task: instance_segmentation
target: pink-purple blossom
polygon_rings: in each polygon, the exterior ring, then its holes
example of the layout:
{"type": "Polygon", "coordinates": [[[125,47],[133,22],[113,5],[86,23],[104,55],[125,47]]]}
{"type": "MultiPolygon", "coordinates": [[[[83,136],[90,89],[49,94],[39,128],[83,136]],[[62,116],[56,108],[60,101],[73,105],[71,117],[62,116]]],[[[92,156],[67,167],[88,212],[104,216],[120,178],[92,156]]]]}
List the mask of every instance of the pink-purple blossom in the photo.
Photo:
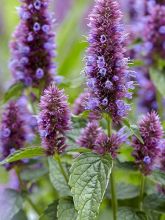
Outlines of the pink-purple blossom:
{"type": "Polygon", "coordinates": [[[127,115],[127,113],[130,109],[130,105],[126,104],[124,100],[126,98],[131,99],[132,95],[132,91],[134,88],[134,82],[129,80],[130,72],[127,64],[128,60],[125,56],[126,33],[125,32],[121,21],[122,15],[118,5],[117,1],[113,0],[97,0],[94,8],[92,12],[89,17],[89,22],[90,32],[88,38],[89,46],[87,50],[86,61],[85,74],[87,78],[87,85],[90,93],[90,97],[87,103],[87,109],[92,110],[98,110],[110,114],[114,122],[117,122],[127,115]]]}
{"type": "Polygon", "coordinates": [[[146,175],[150,174],[153,169],[157,159],[160,155],[161,151],[161,144],[163,136],[163,129],[160,122],[159,117],[156,112],[152,111],[153,112],[146,114],[143,118],[139,123],[139,127],[140,133],[144,143],[140,143],[142,142],[136,137],[133,138],[133,145],[134,149],[133,154],[136,163],[139,168],[144,175],[146,175]]]}
{"type": "Polygon", "coordinates": [[[54,20],[50,13],[48,9],[49,0],[21,0],[21,6],[18,10],[19,14],[21,20],[14,33],[13,38],[10,44],[11,54],[11,58],[9,66],[14,78],[16,82],[20,81],[24,83],[25,86],[28,86],[44,88],[49,84],[52,79],[54,79],[56,66],[53,62],[53,59],[56,55],[55,51],[56,47],[54,41],[55,34],[52,29],[52,27],[54,20]]]}
{"type": "Polygon", "coordinates": [[[71,115],[69,107],[67,102],[67,98],[65,95],[63,90],[60,90],[53,84],[46,89],[45,89],[40,101],[40,112],[38,122],[40,135],[42,140],[43,147],[44,147],[47,154],[48,155],[53,155],[56,153],[60,153],[64,151],[66,147],[65,139],[66,139],[65,135],[68,130],[70,130],[71,122],[71,115]]]}

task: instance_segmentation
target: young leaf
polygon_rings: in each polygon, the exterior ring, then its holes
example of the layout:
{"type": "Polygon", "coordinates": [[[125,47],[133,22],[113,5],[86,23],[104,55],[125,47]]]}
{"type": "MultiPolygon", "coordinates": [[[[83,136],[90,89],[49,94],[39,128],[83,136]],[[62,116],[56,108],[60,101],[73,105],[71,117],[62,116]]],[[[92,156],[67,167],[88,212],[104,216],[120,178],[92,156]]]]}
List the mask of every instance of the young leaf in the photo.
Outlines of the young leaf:
{"type": "Polygon", "coordinates": [[[57,220],[57,209],[58,201],[54,201],[54,202],[48,205],[48,206],[44,212],[39,219],[40,220],[57,220]]]}
{"type": "Polygon", "coordinates": [[[57,214],[58,220],[76,220],[77,216],[77,213],[74,207],[73,199],[70,197],[66,198],[63,198],[59,200],[59,202],[57,214]]]}
{"type": "Polygon", "coordinates": [[[21,210],[11,219],[14,220],[28,220],[28,219],[24,211],[22,210],[21,210]]]}
{"type": "Polygon", "coordinates": [[[152,180],[162,185],[165,185],[165,172],[164,172],[160,170],[157,170],[153,171],[151,176],[150,177],[152,180]]]}
{"type": "Polygon", "coordinates": [[[13,84],[5,94],[3,98],[3,104],[4,104],[10,100],[11,99],[16,99],[21,96],[21,95],[23,88],[23,84],[21,83],[15,83],[17,84],[13,84]]]}
{"type": "Polygon", "coordinates": [[[118,219],[121,220],[121,219],[124,220],[148,220],[146,215],[142,212],[139,212],[133,209],[125,207],[123,207],[119,209],[118,214],[118,219]]]}
{"type": "Polygon", "coordinates": [[[124,119],[126,120],[123,120],[124,125],[127,127],[128,127],[129,131],[130,129],[131,134],[129,135],[133,136],[132,135],[136,136],[139,141],[143,144],[144,144],[143,140],[141,136],[138,128],[137,125],[133,125],[135,124],[131,125],[128,119],[124,119]]]}
{"type": "Polygon", "coordinates": [[[12,220],[13,217],[22,209],[23,201],[23,200],[19,192],[16,191],[11,189],[6,189],[1,193],[0,200],[0,219],[3,220],[12,220]]]}
{"type": "MultiPolygon", "coordinates": [[[[62,173],[61,172],[60,168],[57,162],[53,158],[49,158],[48,160],[49,164],[49,174],[51,182],[54,187],[58,192],[60,196],[70,196],[71,194],[69,187],[62,173]]],[[[66,173],[68,172],[66,167],[64,164],[64,166],[66,173]]]]}
{"type": "Polygon", "coordinates": [[[0,165],[4,165],[4,164],[13,162],[18,161],[24,159],[33,158],[39,156],[44,156],[44,153],[43,148],[39,147],[26,147],[28,148],[23,148],[20,150],[16,151],[12,154],[7,157],[7,158],[0,162],[0,165]]]}
{"type": "Polygon", "coordinates": [[[165,197],[164,195],[154,194],[150,194],[152,195],[147,195],[149,196],[145,197],[144,202],[144,208],[147,209],[154,211],[160,212],[161,213],[165,213],[165,197]]]}
{"type": "Polygon", "coordinates": [[[76,158],[70,170],[71,174],[69,182],[73,196],[75,207],[78,212],[78,215],[77,220],[91,220],[95,219],[99,211],[99,208],[106,190],[109,180],[112,167],[112,160],[109,154],[103,156],[95,154],[96,153],[85,153],[76,158]]]}
{"type": "Polygon", "coordinates": [[[165,85],[164,87],[165,83],[165,77],[164,72],[163,72],[158,69],[150,68],[150,74],[152,81],[157,89],[164,98],[165,94],[165,85]]]}

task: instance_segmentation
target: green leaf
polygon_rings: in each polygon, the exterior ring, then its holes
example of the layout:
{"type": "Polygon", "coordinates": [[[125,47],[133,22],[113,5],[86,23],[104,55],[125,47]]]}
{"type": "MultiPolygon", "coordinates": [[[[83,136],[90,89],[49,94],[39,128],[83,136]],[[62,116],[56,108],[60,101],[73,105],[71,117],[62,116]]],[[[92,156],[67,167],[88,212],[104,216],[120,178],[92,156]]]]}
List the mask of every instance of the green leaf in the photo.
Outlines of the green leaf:
{"type": "Polygon", "coordinates": [[[53,203],[49,204],[47,208],[44,212],[39,219],[40,220],[57,220],[57,209],[58,201],[54,201],[53,203]]]}
{"type": "Polygon", "coordinates": [[[26,168],[21,171],[20,175],[22,180],[27,181],[35,182],[43,176],[47,174],[48,174],[48,169],[44,167],[41,168],[43,169],[39,168],[37,169],[36,167],[35,170],[32,166],[31,168],[26,168]]]}
{"type": "Polygon", "coordinates": [[[20,150],[14,152],[14,153],[10,155],[4,160],[0,162],[0,165],[4,165],[4,164],[13,162],[18,161],[24,159],[32,158],[35,157],[40,156],[44,156],[44,152],[43,148],[39,147],[26,147],[28,148],[24,148],[20,150]]]}
{"type": "Polygon", "coordinates": [[[156,211],[161,213],[165,213],[165,197],[164,195],[156,194],[152,194],[147,196],[146,196],[144,200],[144,207],[145,209],[149,209],[153,211],[156,211]]]}
{"type": "Polygon", "coordinates": [[[114,161],[117,162],[115,164],[118,168],[129,171],[137,171],[137,167],[134,162],[121,162],[118,160],[114,161]]]}
{"type": "Polygon", "coordinates": [[[147,216],[142,212],[139,212],[133,209],[125,207],[123,207],[119,209],[118,214],[118,219],[121,220],[147,220],[147,216]]]}
{"type": "Polygon", "coordinates": [[[112,160],[109,154],[103,156],[92,153],[85,153],[76,158],[70,170],[71,173],[69,182],[73,196],[75,207],[78,212],[78,216],[77,220],[91,220],[95,219],[99,211],[99,208],[105,193],[109,180],[111,172],[112,166],[112,160]]]}
{"type": "Polygon", "coordinates": [[[134,198],[134,197],[138,196],[139,192],[139,188],[135,186],[128,184],[124,183],[120,183],[118,184],[117,185],[117,191],[116,189],[117,193],[117,198],[121,200],[134,198]]]}
{"type": "Polygon", "coordinates": [[[66,152],[70,152],[81,153],[91,152],[91,149],[83,148],[84,147],[81,147],[77,148],[73,148],[66,150],[66,152]]]}
{"type": "Polygon", "coordinates": [[[59,202],[57,214],[58,220],[76,220],[77,216],[77,213],[74,207],[73,199],[70,197],[66,198],[63,198],[59,200],[59,202]]]}
{"type": "Polygon", "coordinates": [[[164,72],[161,71],[157,69],[151,68],[150,69],[150,75],[153,82],[157,89],[164,98],[165,94],[165,85],[164,87],[165,83],[165,76],[164,72]]]}
{"type": "Polygon", "coordinates": [[[160,170],[155,170],[151,173],[153,174],[149,177],[154,181],[158,183],[158,184],[165,185],[165,172],[164,172],[160,170]]]}
{"type": "Polygon", "coordinates": [[[3,104],[6,103],[11,99],[16,99],[21,96],[22,92],[22,91],[24,87],[22,83],[17,83],[13,85],[9,88],[9,89],[5,94],[3,98],[3,104]]]}
{"type": "Polygon", "coordinates": [[[0,219],[3,220],[12,220],[12,219],[22,208],[23,200],[19,192],[16,191],[11,189],[6,189],[1,193],[0,200],[0,219]]]}
{"type": "Polygon", "coordinates": [[[140,134],[140,132],[137,126],[138,125],[133,125],[135,124],[131,125],[128,119],[125,119],[123,122],[126,127],[128,127],[131,133],[130,134],[131,137],[132,135],[136,136],[139,141],[143,144],[144,144],[144,142],[140,134]]]}
{"type": "Polygon", "coordinates": [[[28,219],[24,211],[22,210],[21,210],[11,219],[14,220],[28,220],[28,219]]]}
{"type": "MultiPolygon", "coordinates": [[[[68,184],[67,184],[65,179],[62,173],[61,172],[60,168],[57,162],[53,158],[49,158],[48,160],[49,166],[49,174],[51,182],[54,187],[58,192],[60,196],[70,196],[71,194],[68,184]]],[[[66,173],[68,172],[67,168],[65,164],[63,164],[64,170],[65,168],[66,173]]]]}

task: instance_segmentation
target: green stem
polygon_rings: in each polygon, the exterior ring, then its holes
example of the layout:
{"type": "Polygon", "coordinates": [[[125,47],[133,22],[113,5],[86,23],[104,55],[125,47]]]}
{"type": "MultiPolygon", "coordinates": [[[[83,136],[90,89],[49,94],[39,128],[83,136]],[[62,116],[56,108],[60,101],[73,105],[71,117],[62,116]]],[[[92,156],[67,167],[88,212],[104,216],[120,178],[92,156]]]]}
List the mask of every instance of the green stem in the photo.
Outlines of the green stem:
{"type": "Polygon", "coordinates": [[[34,204],[30,197],[26,195],[25,197],[27,202],[30,204],[33,209],[38,215],[39,217],[41,214],[41,213],[37,206],[34,204]]]}
{"type": "Polygon", "coordinates": [[[40,215],[41,214],[39,210],[36,206],[32,201],[30,198],[30,197],[27,196],[27,190],[26,185],[22,180],[20,174],[20,170],[17,166],[15,169],[19,182],[20,186],[20,187],[22,191],[22,193],[23,191],[26,199],[26,200],[31,206],[38,215],[39,217],[40,215]]]}
{"type": "Polygon", "coordinates": [[[162,97],[159,91],[156,91],[156,96],[158,108],[158,112],[161,119],[163,120],[163,114],[164,110],[162,101],[162,97]]]}
{"type": "MultiPolygon", "coordinates": [[[[111,190],[110,188],[111,192],[111,199],[112,197],[111,201],[112,205],[113,216],[113,220],[117,220],[117,214],[118,204],[116,196],[115,178],[114,172],[114,168],[112,168],[111,177],[110,176],[111,190]]],[[[112,122],[110,116],[107,116],[107,124],[108,136],[110,137],[112,134],[112,122]]]]}
{"type": "Polygon", "coordinates": [[[145,177],[142,173],[141,176],[141,181],[140,188],[139,201],[139,208],[141,212],[143,208],[143,203],[144,191],[145,181],[145,177]]]}
{"type": "Polygon", "coordinates": [[[112,169],[110,181],[111,181],[111,192],[112,204],[113,216],[113,220],[117,220],[117,209],[118,205],[116,197],[116,191],[115,182],[114,169],[112,169]]]}
{"type": "Polygon", "coordinates": [[[61,171],[67,184],[68,184],[69,179],[68,176],[65,171],[62,164],[60,156],[57,154],[55,156],[56,161],[57,161],[61,171]]]}

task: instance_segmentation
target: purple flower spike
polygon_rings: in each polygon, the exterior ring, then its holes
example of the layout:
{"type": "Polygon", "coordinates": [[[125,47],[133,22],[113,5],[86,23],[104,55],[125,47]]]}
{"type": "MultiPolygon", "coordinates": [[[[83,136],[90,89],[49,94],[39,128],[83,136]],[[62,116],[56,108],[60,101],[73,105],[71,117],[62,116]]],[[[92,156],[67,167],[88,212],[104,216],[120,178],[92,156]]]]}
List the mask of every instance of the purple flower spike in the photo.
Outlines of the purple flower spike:
{"type": "Polygon", "coordinates": [[[121,145],[127,140],[128,136],[125,132],[125,130],[126,129],[122,128],[116,134],[112,134],[111,137],[109,137],[103,132],[97,137],[95,145],[95,151],[100,154],[110,153],[112,157],[112,158],[116,158],[118,153],[118,151],[121,145]]]}
{"type": "MultiPolygon", "coordinates": [[[[14,101],[10,101],[8,105],[6,107],[2,115],[2,118],[0,128],[0,136],[1,144],[2,150],[1,148],[3,158],[5,158],[10,154],[24,147],[25,147],[26,142],[30,141],[28,140],[30,134],[32,137],[32,130],[29,124],[28,123],[28,119],[29,115],[25,106],[21,105],[21,103],[14,101]]],[[[6,169],[10,169],[15,165],[19,163],[20,162],[15,162],[17,163],[12,163],[7,165],[6,169]]]]}
{"type": "Polygon", "coordinates": [[[158,116],[154,111],[150,113],[149,113],[140,121],[139,126],[141,136],[143,140],[144,144],[142,144],[135,136],[133,139],[133,146],[134,148],[133,155],[135,158],[136,163],[141,171],[144,175],[149,175],[151,172],[155,164],[157,159],[160,155],[161,151],[161,147],[160,147],[163,135],[163,129],[160,123],[160,121],[158,116]]]}
{"type": "Polygon", "coordinates": [[[42,89],[49,85],[49,83],[55,78],[52,74],[53,59],[55,55],[55,51],[56,47],[54,41],[55,34],[52,30],[53,24],[53,20],[49,14],[48,7],[48,0],[21,0],[21,6],[19,12],[21,21],[13,35],[13,39],[10,44],[11,54],[11,59],[9,67],[13,75],[16,82],[19,81],[23,82],[26,86],[39,87],[42,89]]]}
{"type": "Polygon", "coordinates": [[[101,134],[103,132],[101,128],[100,129],[98,122],[96,121],[92,121],[94,122],[89,122],[86,127],[82,132],[80,137],[77,142],[78,145],[82,147],[84,147],[90,149],[94,149],[94,148],[96,141],[97,138],[99,134],[101,134]]]}
{"type": "Polygon", "coordinates": [[[131,87],[126,86],[130,83],[127,81],[129,77],[126,76],[125,72],[129,73],[127,64],[128,60],[125,57],[125,46],[126,44],[125,35],[121,21],[122,15],[118,5],[117,1],[113,0],[96,0],[95,6],[92,12],[89,17],[89,23],[90,31],[88,39],[89,45],[87,50],[86,63],[85,71],[87,79],[87,84],[89,91],[90,95],[90,99],[87,103],[87,109],[92,110],[96,110],[110,114],[114,122],[116,123],[122,120],[122,118],[126,116],[129,109],[124,104],[122,110],[118,108],[116,102],[119,100],[124,100],[126,97],[131,98],[131,94],[127,91],[135,88],[130,81],[131,87]]]}
{"type": "Polygon", "coordinates": [[[67,97],[64,94],[63,90],[59,90],[55,85],[50,85],[47,90],[46,88],[43,95],[41,98],[40,103],[40,107],[41,111],[39,115],[39,119],[38,122],[40,134],[42,141],[42,143],[46,151],[47,155],[53,155],[56,153],[60,153],[64,151],[66,147],[65,140],[65,132],[67,132],[70,128],[71,120],[70,122],[71,116],[71,115],[67,101],[67,97]]]}
{"type": "Polygon", "coordinates": [[[165,36],[165,5],[157,4],[151,9],[149,16],[147,16],[144,28],[144,42],[145,54],[149,60],[153,63],[157,62],[157,59],[162,58],[160,59],[165,59],[165,50],[162,48],[164,48],[165,36]]]}

